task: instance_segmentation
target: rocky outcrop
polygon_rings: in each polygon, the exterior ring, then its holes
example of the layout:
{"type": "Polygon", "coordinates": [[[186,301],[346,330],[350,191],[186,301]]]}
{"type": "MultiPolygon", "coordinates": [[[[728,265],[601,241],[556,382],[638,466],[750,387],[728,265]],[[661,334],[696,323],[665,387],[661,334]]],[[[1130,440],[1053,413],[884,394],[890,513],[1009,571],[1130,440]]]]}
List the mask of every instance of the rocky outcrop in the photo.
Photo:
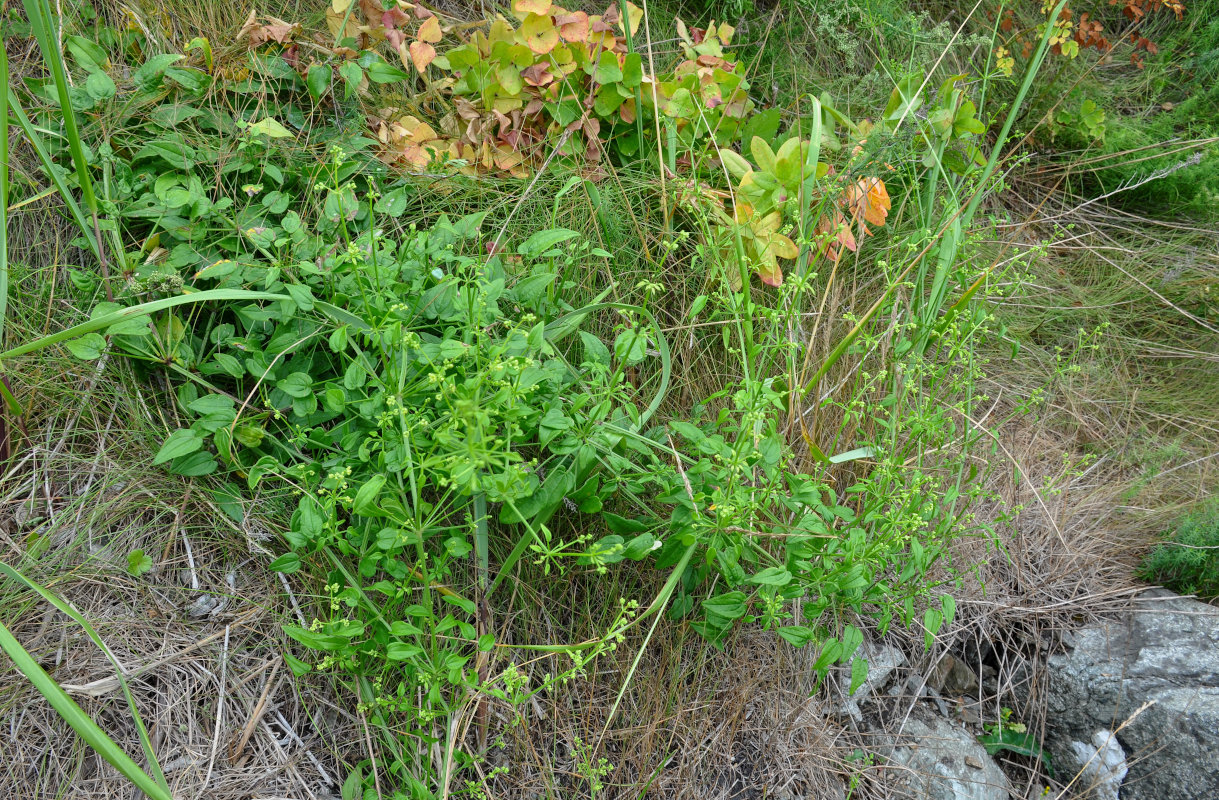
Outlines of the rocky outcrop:
{"type": "Polygon", "coordinates": [[[1008,778],[970,732],[942,717],[929,716],[925,719],[911,718],[902,728],[901,735],[879,750],[886,758],[892,786],[907,796],[919,800],[1008,800],[1010,789],[1008,778]]]}
{"type": "Polygon", "coordinates": [[[1075,787],[1082,790],[1091,785],[1094,797],[1127,800],[1208,800],[1219,797],[1219,609],[1156,589],[1141,596],[1134,608],[1120,619],[1094,624],[1076,632],[1070,652],[1049,658],[1047,743],[1060,779],[1081,773],[1075,787]]]}

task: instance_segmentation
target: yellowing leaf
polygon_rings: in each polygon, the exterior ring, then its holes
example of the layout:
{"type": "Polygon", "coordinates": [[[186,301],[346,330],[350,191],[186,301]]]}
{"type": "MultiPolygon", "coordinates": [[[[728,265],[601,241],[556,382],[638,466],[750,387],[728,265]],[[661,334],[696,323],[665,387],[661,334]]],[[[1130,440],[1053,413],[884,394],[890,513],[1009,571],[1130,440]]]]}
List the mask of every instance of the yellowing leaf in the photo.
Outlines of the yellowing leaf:
{"type": "Polygon", "coordinates": [[[737,179],[743,179],[752,169],[752,165],[744,157],[732,150],[725,148],[718,151],[721,161],[730,174],[737,179]]]}
{"type": "Polygon", "coordinates": [[[770,243],[773,252],[777,257],[787,259],[795,259],[799,252],[797,247],[793,241],[785,235],[776,233],[771,236],[770,243]]]}
{"type": "Polygon", "coordinates": [[[555,29],[553,19],[549,16],[530,13],[523,22],[519,33],[525,38],[525,44],[538,55],[548,53],[559,44],[559,32],[555,29]]]}
{"type": "Polygon", "coordinates": [[[416,41],[409,44],[409,51],[412,63],[419,72],[423,73],[436,56],[435,48],[430,44],[420,41],[416,41]]]}
{"type": "Polygon", "coordinates": [[[512,10],[519,14],[532,14],[541,15],[545,14],[551,10],[552,4],[551,0],[513,0],[512,5],[512,10]]]}
{"type": "Polygon", "coordinates": [[[632,36],[636,33],[643,18],[643,10],[628,0],[626,4],[630,28],[630,32],[632,36]]]}
{"type": "Polygon", "coordinates": [[[285,128],[282,124],[272,117],[265,117],[264,119],[250,124],[247,130],[256,135],[265,135],[271,138],[289,138],[293,136],[292,132],[285,128]]]}
{"type": "Polygon", "coordinates": [[[434,44],[440,42],[443,36],[438,18],[434,16],[424,21],[420,26],[418,32],[418,39],[422,42],[434,44]]]}
{"type": "Polygon", "coordinates": [[[766,141],[760,137],[755,136],[750,143],[750,147],[754,160],[762,171],[773,174],[775,169],[776,156],[766,141]]]}

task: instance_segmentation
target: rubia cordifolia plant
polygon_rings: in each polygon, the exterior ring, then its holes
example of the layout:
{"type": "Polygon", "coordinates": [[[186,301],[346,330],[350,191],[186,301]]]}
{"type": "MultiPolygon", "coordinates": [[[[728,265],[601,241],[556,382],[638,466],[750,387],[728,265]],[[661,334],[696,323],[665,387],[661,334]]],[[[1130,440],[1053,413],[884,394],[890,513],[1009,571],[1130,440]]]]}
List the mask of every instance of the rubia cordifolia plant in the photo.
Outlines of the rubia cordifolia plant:
{"type": "MultiPolygon", "coordinates": [[[[668,614],[720,647],[739,624],[756,622],[796,645],[817,647],[816,672],[848,664],[853,687],[866,677],[861,624],[921,626],[929,644],[956,607],[928,578],[979,492],[969,466],[972,341],[987,328],[987,315],[970,302],[988,272],[962,263],[968,227],[1001,154],[982,155],[984,126],[959,76],[930,91],[924,74],[905,77],[874,121],[852,122],[824,96],[781,138],[778,113],[753,111],[745,79],[725,50],[731,26],[679,30],[683,60],[658,77],[632,47],[639,16],[629,2],[592,17],[538,0],[516,0],[513,20],[449,23],[417,5],[332,2],[325,59],[308,64],[297,25],[253,17],[241,34],[253,50],[244,66],[220,63],[201,39],[185,54],[150,55],[123,80],[124,104],[105,58],[80,42],[68,50],[88,78],[82,94],[27,85],[49,115],[112,112],[121,124],[107,141],[45,150],[45,164],[69,201],[97,174],[121,261],[113,302],[95,306],[91,321],[0,354],[1,361],[62,341],[84,360],[117,351],[163,379],[179,423],[152,458],[185,478],[208,478],[219,507],[239,518],[252,492],[280,518],[282,542],[273,570],[323,576],[325,590],[304,624],[284,627],[293,644],[285,659],[297,676],[330,674],[350,690],[389,757],[351,772],[357,786],[367,766],[391,776],[404,797],[445,797],[475,754],[464,732],[485,724],[490,701],[513,709],[584,668],[648,619],[668,614]],[[555,162],[573,173],[554,203],[615,165],[638,161],[673,184],[659,202],[680,206],[667,259],[692,232],[691,263],[716,267],[692,319],[716,296],[725,352],[739,358],[739,377],[698,401],[686,419],[660,419],[674,371],[667,337],[651,311],[662,284],[643,281],[630,302],[607,300],[616,283],[575,304],[590,265],[613,266],[616,256],[553,224],[527,237],[485,234],[483,213],[405,225],[407,174],[427,173],[438,193],[461,176],[533,176],[555,162]],[[663,571],[663,585],[651,598],[620,600],[599,636],[581,641],[521,641],[509,635],[501,588],[525,569],[539,580],[573,568],[607,572],[633,560],[663,571]],[[921,237],[884,270],[885,289],[820,361],[796,355],[822,266],[830,287],[840,263],[888,224],[895,201],[914,210],[921,237]],[[365,97],[373,83],[402,94],[394,112],[374,114],[360,135],[331,143],[321,164],[288,143],[305,138],[317,104],[365,97]],[[846,399],[820,385],[847,357],[858,357],[846,399]],[[806,425],[804,407],[834,405],[842,424],[806,425]],[[896,165],[872,158],[881,143],[901,140],[910,146],[896,165]],[[835,486],[828,467],[860,461],[850,485],[835,486]],[[522,665],[539,654],[554,656],[552,671],[531,677],[522,665]],[[52,169],[73,158],[75,179],[52,169]],[[770,287],[755,300],[753,273],[770,287]]],[[[98,227],[79,209],[72,213],[86,237],[98,227]]],[[[96,289],[93,275],[74,270],[77,289],[96,289]]],[[[9,105],[32,143],[40,132],[9,105]]]]}

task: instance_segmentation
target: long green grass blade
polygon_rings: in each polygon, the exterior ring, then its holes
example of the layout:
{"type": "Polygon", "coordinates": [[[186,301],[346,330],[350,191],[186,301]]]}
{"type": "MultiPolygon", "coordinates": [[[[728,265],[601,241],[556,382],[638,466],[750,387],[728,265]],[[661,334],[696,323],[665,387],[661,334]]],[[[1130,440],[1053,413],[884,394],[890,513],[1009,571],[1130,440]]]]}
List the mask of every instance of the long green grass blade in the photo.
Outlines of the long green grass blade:
{"type": "Polygon", "coordinates": [[[97,204],[77,122],[70,100],[67,74],[54,25],[54,19],[46,0],[24,0],[23,4],[29,21],[54,82],[59,100],[69,147],[85,205],[96,218],[97,204]]]}
{"type": "MultiPolygon", "coordinates": [[[[0,94],[0,343],[2,339],[7,309],[9,271],[7,257],[7,234],[9,183],[9,112],[8,90],[0,94]]],[[[9,73],[7,55],[3,47],[0,47],[0,84],[7,87],[9,83],[9,73]]]]}
{"type": "Polygon", "coordinates": [[[40,135],[21,105],[19,99],[10,86],[6,91],[8,109],[18,126],[22,131],[42,166],[44,172],[62,199],[72,219],[80,230],[89,250],[100,263],[101,257],[100,246],[93,234],[91,224],[59,171],[54,168],[54,162],[40,135]]]}
{"type": "Polygon", "coordinates": [[[160,299],[121,309],[0,353],[0,366],[4,360],[40,350],[55,344],[106,328],[131,318],[153,313],[177,306],[214,301],[257,300],[291,300],[288,296],[274,293],[231,289],[215,289],[160,299]]]}
{"type": "Polygon", "coordinates": [[[99,648],[115,668],[116,675],[133,717],[149,769],[157,783],[168,793],[169,788],[156,756],[146,727],[139,713],[133,696],[127,683],[122,666],[87,619],[60,597],[32,580],[10,565],[0,562],[0,573],[10,577],[34,591],[81,626],[89,637],[99,648]]]}
{"type": "Polygon", "coordinates": [[[103,758],[153,800],[174,800],[169,792],[139,767],[134,760],[97,725],[41,667],[16,639],[5,625],[0,622],[0,646],[10,658],[18,669],[48,701],[57,712],[97,754],[103,758]]]}

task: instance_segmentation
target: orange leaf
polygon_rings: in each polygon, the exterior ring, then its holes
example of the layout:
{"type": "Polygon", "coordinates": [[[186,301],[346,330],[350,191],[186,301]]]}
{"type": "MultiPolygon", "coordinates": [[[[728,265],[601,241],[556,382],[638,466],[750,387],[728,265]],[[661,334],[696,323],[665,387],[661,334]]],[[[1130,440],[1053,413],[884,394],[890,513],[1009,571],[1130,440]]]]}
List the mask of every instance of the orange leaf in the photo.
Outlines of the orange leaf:
{"type": "Polygon", "coordinates": [[[872,225],[880,226],[884,225],[891,206],[891,201],[884,183],[878,178],[870,177],[859,180],[847,190],[847,201],[853,214],[857,219],[861,218],[872,225]]]}
{"type": "Polygon", "coordinates": [[[420,41],[416,41],[409,44],[409,51],[412,63],[419,72],[423,73],[427,67],[435,58],[437,54],[435,48],[430,44],[420,41]]]}
{"type": "Polygon", "coordinates": [[[434,44],[440,42],[443,36],[438,18],[434,16],[424,21],[420,26],[418,32],[418,39],[423,42],[434,44]]]}

